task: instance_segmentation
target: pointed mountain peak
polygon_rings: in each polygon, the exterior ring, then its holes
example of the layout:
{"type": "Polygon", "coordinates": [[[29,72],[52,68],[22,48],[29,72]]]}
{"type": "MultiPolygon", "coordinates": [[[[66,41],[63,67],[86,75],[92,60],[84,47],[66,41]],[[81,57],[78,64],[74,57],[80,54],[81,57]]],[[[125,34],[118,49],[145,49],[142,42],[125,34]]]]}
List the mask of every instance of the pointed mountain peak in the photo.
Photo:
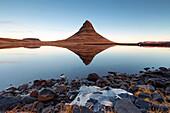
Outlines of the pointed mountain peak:
{"type": "Polygon", "coordinates": [[[79,31],[89,30],[93,30],[94,31],[93,25],[92,25],[90,21],[86,20],[82,27],[81,27],[79,31]]]}

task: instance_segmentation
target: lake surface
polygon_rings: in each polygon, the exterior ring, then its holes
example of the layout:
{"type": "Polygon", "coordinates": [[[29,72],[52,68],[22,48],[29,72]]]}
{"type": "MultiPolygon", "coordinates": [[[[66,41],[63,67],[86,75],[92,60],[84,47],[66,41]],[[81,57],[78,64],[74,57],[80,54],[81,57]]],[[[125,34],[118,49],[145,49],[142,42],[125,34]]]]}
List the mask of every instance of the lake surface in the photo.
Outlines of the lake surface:
{"type": "Polygon", "coordinates": [[[11,84],[13,84],[13,86],[17,86],[27,82],[43,78],[41,79],[59,78],[63,73],[70,78],[74,78],[79,77],[79,78],[86,77],[90,73],[97,73],[102,76],[102,75],[106,75],[108,71],[114,71],[124,73],[137,73],[145,67],[153,67],[157,68],[161,66],[170,68],[170,48],[149,48],[134,46],[101,46],[103,47],[97,46],[86,46],[72,47],[66,46],[62,47],[58,47],[42,46],[44,47],[34,49],[22,48],[0,49],[0,90],[1,90],[7,87],[11,84]]]}

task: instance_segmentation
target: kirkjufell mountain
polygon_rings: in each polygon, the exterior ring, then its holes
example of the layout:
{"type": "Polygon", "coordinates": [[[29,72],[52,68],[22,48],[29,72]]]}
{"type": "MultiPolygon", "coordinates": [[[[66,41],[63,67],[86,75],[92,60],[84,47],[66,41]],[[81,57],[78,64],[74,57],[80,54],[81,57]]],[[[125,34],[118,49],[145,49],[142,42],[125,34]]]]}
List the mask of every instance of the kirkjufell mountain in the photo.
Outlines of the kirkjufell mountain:
{"type": "Polygon", "coordinates": [[[90,22],[91,21],[86,20],[82,27],[79,29],[79,31],[75,33],[75,34],[68,38],[64,40],[61,40],[65,42],[78,43],[113,43],[113,42],[105,38],[96,32],[93,26],[90,22]]]}

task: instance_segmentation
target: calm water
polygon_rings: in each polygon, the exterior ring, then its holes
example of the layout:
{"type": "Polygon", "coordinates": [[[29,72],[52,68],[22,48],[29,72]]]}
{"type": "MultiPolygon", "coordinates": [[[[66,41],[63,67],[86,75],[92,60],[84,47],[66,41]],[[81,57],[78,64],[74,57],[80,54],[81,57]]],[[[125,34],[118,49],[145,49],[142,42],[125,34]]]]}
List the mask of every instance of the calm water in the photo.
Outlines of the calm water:
{"type": "Polygon", "coordinates": [[[57,47],[43,47],[35,49],[20,48],[6,49],[0,49],[0,90],[7,87],[11,84],[13,84],[13,86],[17,86],[27,82],[42,78],[42,79],[57,78],[63,73],[70,78],[80,77],[86,77],[90,73],[96,72],[100,75],[105,75],[109,71],[115,71],[125,73],[136,73],[141,70],[143,70],[143,67],[157,67],[161,66],[170,67],[170,48],[149,48],[130,46],[123,46],[105,47],[101,47],[103,49],[99,49],[100,47],[89,47],[81,47],[77,49],[74,47],[67,47],[63,48],[57,47]]]}

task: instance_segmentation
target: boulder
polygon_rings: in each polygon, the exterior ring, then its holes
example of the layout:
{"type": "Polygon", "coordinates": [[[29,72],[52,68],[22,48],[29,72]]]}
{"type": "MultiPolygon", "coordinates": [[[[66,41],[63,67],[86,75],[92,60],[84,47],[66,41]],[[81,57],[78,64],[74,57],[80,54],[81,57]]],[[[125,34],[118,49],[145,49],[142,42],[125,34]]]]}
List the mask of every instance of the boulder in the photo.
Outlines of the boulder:
{"type": "Polygon", "coordinates": [[[149,89],[151,91],[155,91],[155,88],[151,85],[136,85],[137,88],[145,89],[149,89]]]}
{"type": "Polygon", "coordinates": [[[114,109],[116,112],[117,113],[141,113],[141,111],[132,103],[130,99],[125,98],[123,99],[118,101],[114,107],[114,109]]]}
{"type": "Polygon", "coordinates": [[[67,87],[65,86],[57,86],[57,89],[56,87],[55,92],[63,92],[67,91],[67,87]]]}
{"type": "Polygon", "coordinates": [[[18,87],[18,90],[22,91],[20,90],[26,90],[28,88],[29,84],[27,83],[24,84],[18,87]]]}
{"type": "Polygon", "coordinates": [[[55,98],[55,94],[52,90],[48,88],[45,88],[41,90],[38,95],[38,101],[46,102],[47,101],[51,100],[55,98]]]}
{"type": "Polygon", "coordinates": [[[146,93],[139,93],[138,97],[142,98],[143,99],[147,98],[150,99],[151,99],[151,98],[150,94],[146,93]]]}
{"type": "Polygon", "coordinates": [[[0,110],[3,110],[1,111],[9,109],[11,107],[9,106],[13,106],[17,105],[17,104],[20,100],[20,98],[19,97],[4,97],[0,98],[0,110]]]}
{"type": "Polygon", "coordinates": [[[88,75],[87,80],[91,81],[95,81],[93,82],[97,81],[98,77],[99,79],[99,75],[95,73],[92,73],[88,75]]]}
{"type": "Polygon", "coordinates": [[[23,98],[22,96],[20,103],[27,104],[33,103],[33,102],[37,101],[37,98],[32,97],[28,96],[24,96],[23,98]]]}
{"type": "Polygon", "coordinates": [[[142,99],[138,98],[137,100],[136,98],[135,104],[136,106],[142,109],[150,110],[152,106],[152,103],[147,101],[145,101],[142,99]]]}
{"type": "Polygon", "coordinates": [[[155,103],[154,105],[153,103],[153,107],[152,110],[161,112],[166,113],[164,112],[168,113],[170,109],[170,106],[168,106],[163,104],[159,104],[155,103]]]}
{"type": "Polygon", "coordinates": [[[100,87],[104,87],[110,85],[111,84],[110,81],[107,80],[103,78],[99,78],[96,82],[96,85],[100,87]]]}
{"type": "Polygon", "coordinates": [[[153,100],[157,101],[161,103],[164,102],[164,98],[158,93],[152,93],[151,95],[153,99],[153,100]]]}
{"type": "Polygon", "coordinates": [[[37,90],[33,90],[30,94],[30,97],[38,98],[38,91],[37,90]]]}

